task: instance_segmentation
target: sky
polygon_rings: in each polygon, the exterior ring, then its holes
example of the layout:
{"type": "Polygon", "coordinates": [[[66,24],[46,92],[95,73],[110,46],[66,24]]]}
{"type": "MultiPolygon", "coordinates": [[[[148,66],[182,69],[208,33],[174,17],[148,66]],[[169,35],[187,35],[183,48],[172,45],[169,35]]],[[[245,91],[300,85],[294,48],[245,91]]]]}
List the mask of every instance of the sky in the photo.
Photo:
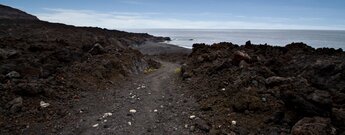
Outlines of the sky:
{"type": "Polygon", "coordinates": [[[9,6],[14,7],[36,16],[42,20],[62,23],[79,26],[92,26],[113,29],[137,29],[160,28],[189,29],[304,29],[327,30],[345,30],[345,0],[57,0],[0,0],[0,3],[9,6]]]}

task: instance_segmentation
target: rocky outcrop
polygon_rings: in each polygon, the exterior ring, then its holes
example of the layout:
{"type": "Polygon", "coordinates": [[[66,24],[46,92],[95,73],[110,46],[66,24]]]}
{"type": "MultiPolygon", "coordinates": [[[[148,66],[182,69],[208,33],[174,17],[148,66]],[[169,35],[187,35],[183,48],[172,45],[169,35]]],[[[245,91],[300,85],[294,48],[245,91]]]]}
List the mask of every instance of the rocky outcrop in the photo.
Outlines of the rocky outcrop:
{"type": "Polygon", "coordinates": [[[185,81],[187,89],[190,89],[190,94],[194,96],[200,104],[201,108],[201,115],[213,125],[231,125],[231,121],[236,120],[238,126],[223,127],[223,130],[240,134],[311,134],[315,133],[322,134],[334,134],[333,130],[342,131],[344,122],[342,113],[345,105],[345,84],[345,54],[342,50],[328,49],[315,49],[303,43],[294,43],[290,44],[285,47],[276,47],[265,45],[253,45],[248,42],[245,45],[241,46],[230,43],[221,43],[212,45],[198,44],[193,45],[193,51],[182,68],[181,75],[185,81]],[[306,116],[312,118],[307,120],[306,116]]]}

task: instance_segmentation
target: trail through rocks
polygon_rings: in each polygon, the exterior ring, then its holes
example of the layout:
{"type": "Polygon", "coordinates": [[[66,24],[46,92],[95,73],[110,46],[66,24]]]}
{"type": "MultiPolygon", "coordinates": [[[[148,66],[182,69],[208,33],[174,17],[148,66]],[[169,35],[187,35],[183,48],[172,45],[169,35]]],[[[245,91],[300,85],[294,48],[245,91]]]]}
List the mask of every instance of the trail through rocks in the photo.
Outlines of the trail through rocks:
{"type": "Polygon", "coordinates": [[[178,64],[166,62],[162,62],[162,67],[150,73],[140,75],[128,81],[119,88],[90,93],[85,93],[83,98],[75,105],[75,112],[78,117],[74,117],[74,119],[60,131],[56,131],[62,134],[79,134],[83,135],[102,134],[131,134],[135,135],[148,134],[174,134],[178,135],[189,134],[194,134],[189,130],[193,129],[191,117],[196,105],[192,97],[186,96],[180,86],[177,70],[180,66],[178,64]]]}

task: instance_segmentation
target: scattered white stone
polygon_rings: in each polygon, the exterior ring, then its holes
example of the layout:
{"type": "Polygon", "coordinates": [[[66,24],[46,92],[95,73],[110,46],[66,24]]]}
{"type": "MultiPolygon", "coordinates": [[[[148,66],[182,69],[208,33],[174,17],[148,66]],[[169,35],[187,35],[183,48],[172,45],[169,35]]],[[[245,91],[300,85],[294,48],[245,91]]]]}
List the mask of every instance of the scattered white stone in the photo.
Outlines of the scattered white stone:
{"type": "Polygon", "coordinates": [[[187,128],[188,128],[188,124],[185,124],[184,127],[187,128]]]}
{"type": "Polygon", "coordinates": [[[92,125],[93,128],[94,126],[94,128],[99,126],[98,122],[97,124],[92,125]]]}
{"type": "Polygon", "coordinates": [[[155,108],[153,112],[158,112],[157,108],[156,110],[155,108]]]}
{"type": "Polygon", "coordinates": [[[112,116],[112,113],[108,112],[109,113],[104,113],[104,116],[103,114],[102,118],[106,118],[107,117],[112,116]]]}
{"type": "Polygon", "coordinates": [[[107,120],[102,121],[105,122],[107,122],[107,120]]]}
{"type": "Polygon", "coordinates": [[[131,122],[127,122],[129,123],[127,124],[131,126],[133,124],[131,122]]]}
{"type": "Polygon", "coordinates": [[[164,108],[164,106],[162,105],[160,105],[160,108],[164,108]]]}
{"type": "Polygon", "coordinates": [[[130,109],[129,112],[131,113],[135,113],[138,112],[134,109],[130,109]]]}
{"type": "Polygon", "coordinates": [[[192,115],[188,118],[193,119],[197,116],[193,115],[192,115]]]}
{"type": "Polygon", "coordinates": [[[150,91],[148,94],[151,95],[150,91]]]}
{"type": "Polygon", "coordinates": [[[223,88],[220,90],[224,91],[227,89],[223,88]]]}
{"type": "Polygon", "coordinates": [[[140,85],[138,88],[137,86],[137,90],[141,89],[140,85]]]}
{"type": "Polygon", "coordinates": [[[234,120],[232,120],[231,123],[232,125],[236,125],[237,122],[234,120]]]}
{"type": "Polygon", "coordinates": [[[263,102],[266,102],[267,100],[264,96],[262,99],[263,102]]]}
{"type": "Polygon", "coordinates": [[[43,101],[40,101],[40,106],[44,108],[48,107],[49,105],[50,107],[50,104],[43,101]]]}

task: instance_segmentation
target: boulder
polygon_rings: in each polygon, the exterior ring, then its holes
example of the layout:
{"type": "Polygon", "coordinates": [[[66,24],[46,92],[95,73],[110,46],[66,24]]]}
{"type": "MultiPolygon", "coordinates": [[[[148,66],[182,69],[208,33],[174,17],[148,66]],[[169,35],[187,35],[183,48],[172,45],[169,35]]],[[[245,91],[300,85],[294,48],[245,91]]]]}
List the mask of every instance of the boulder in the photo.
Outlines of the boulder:
{"type": "Polygon", "coordinates": [[[245,45],[252,45],[250,40],[246,42],[245,45]]]}
{"type": "Polygon", "coordinates": [[[327,118],[317,117],[310,118],[306,117],[297,122],[292,128],[291,133],[293,135],[334,135],[336,134],[336,130],[331,124],[331,120],[327,118]]]}
{"type": "Polygon", "coordinates": [[[248,63],[250,62],[251,58],[248,54],[242,51],[236,51],[234,54],[233,59],[232,59],[235,65],[237,65],[243,60],[248,63]]]}

